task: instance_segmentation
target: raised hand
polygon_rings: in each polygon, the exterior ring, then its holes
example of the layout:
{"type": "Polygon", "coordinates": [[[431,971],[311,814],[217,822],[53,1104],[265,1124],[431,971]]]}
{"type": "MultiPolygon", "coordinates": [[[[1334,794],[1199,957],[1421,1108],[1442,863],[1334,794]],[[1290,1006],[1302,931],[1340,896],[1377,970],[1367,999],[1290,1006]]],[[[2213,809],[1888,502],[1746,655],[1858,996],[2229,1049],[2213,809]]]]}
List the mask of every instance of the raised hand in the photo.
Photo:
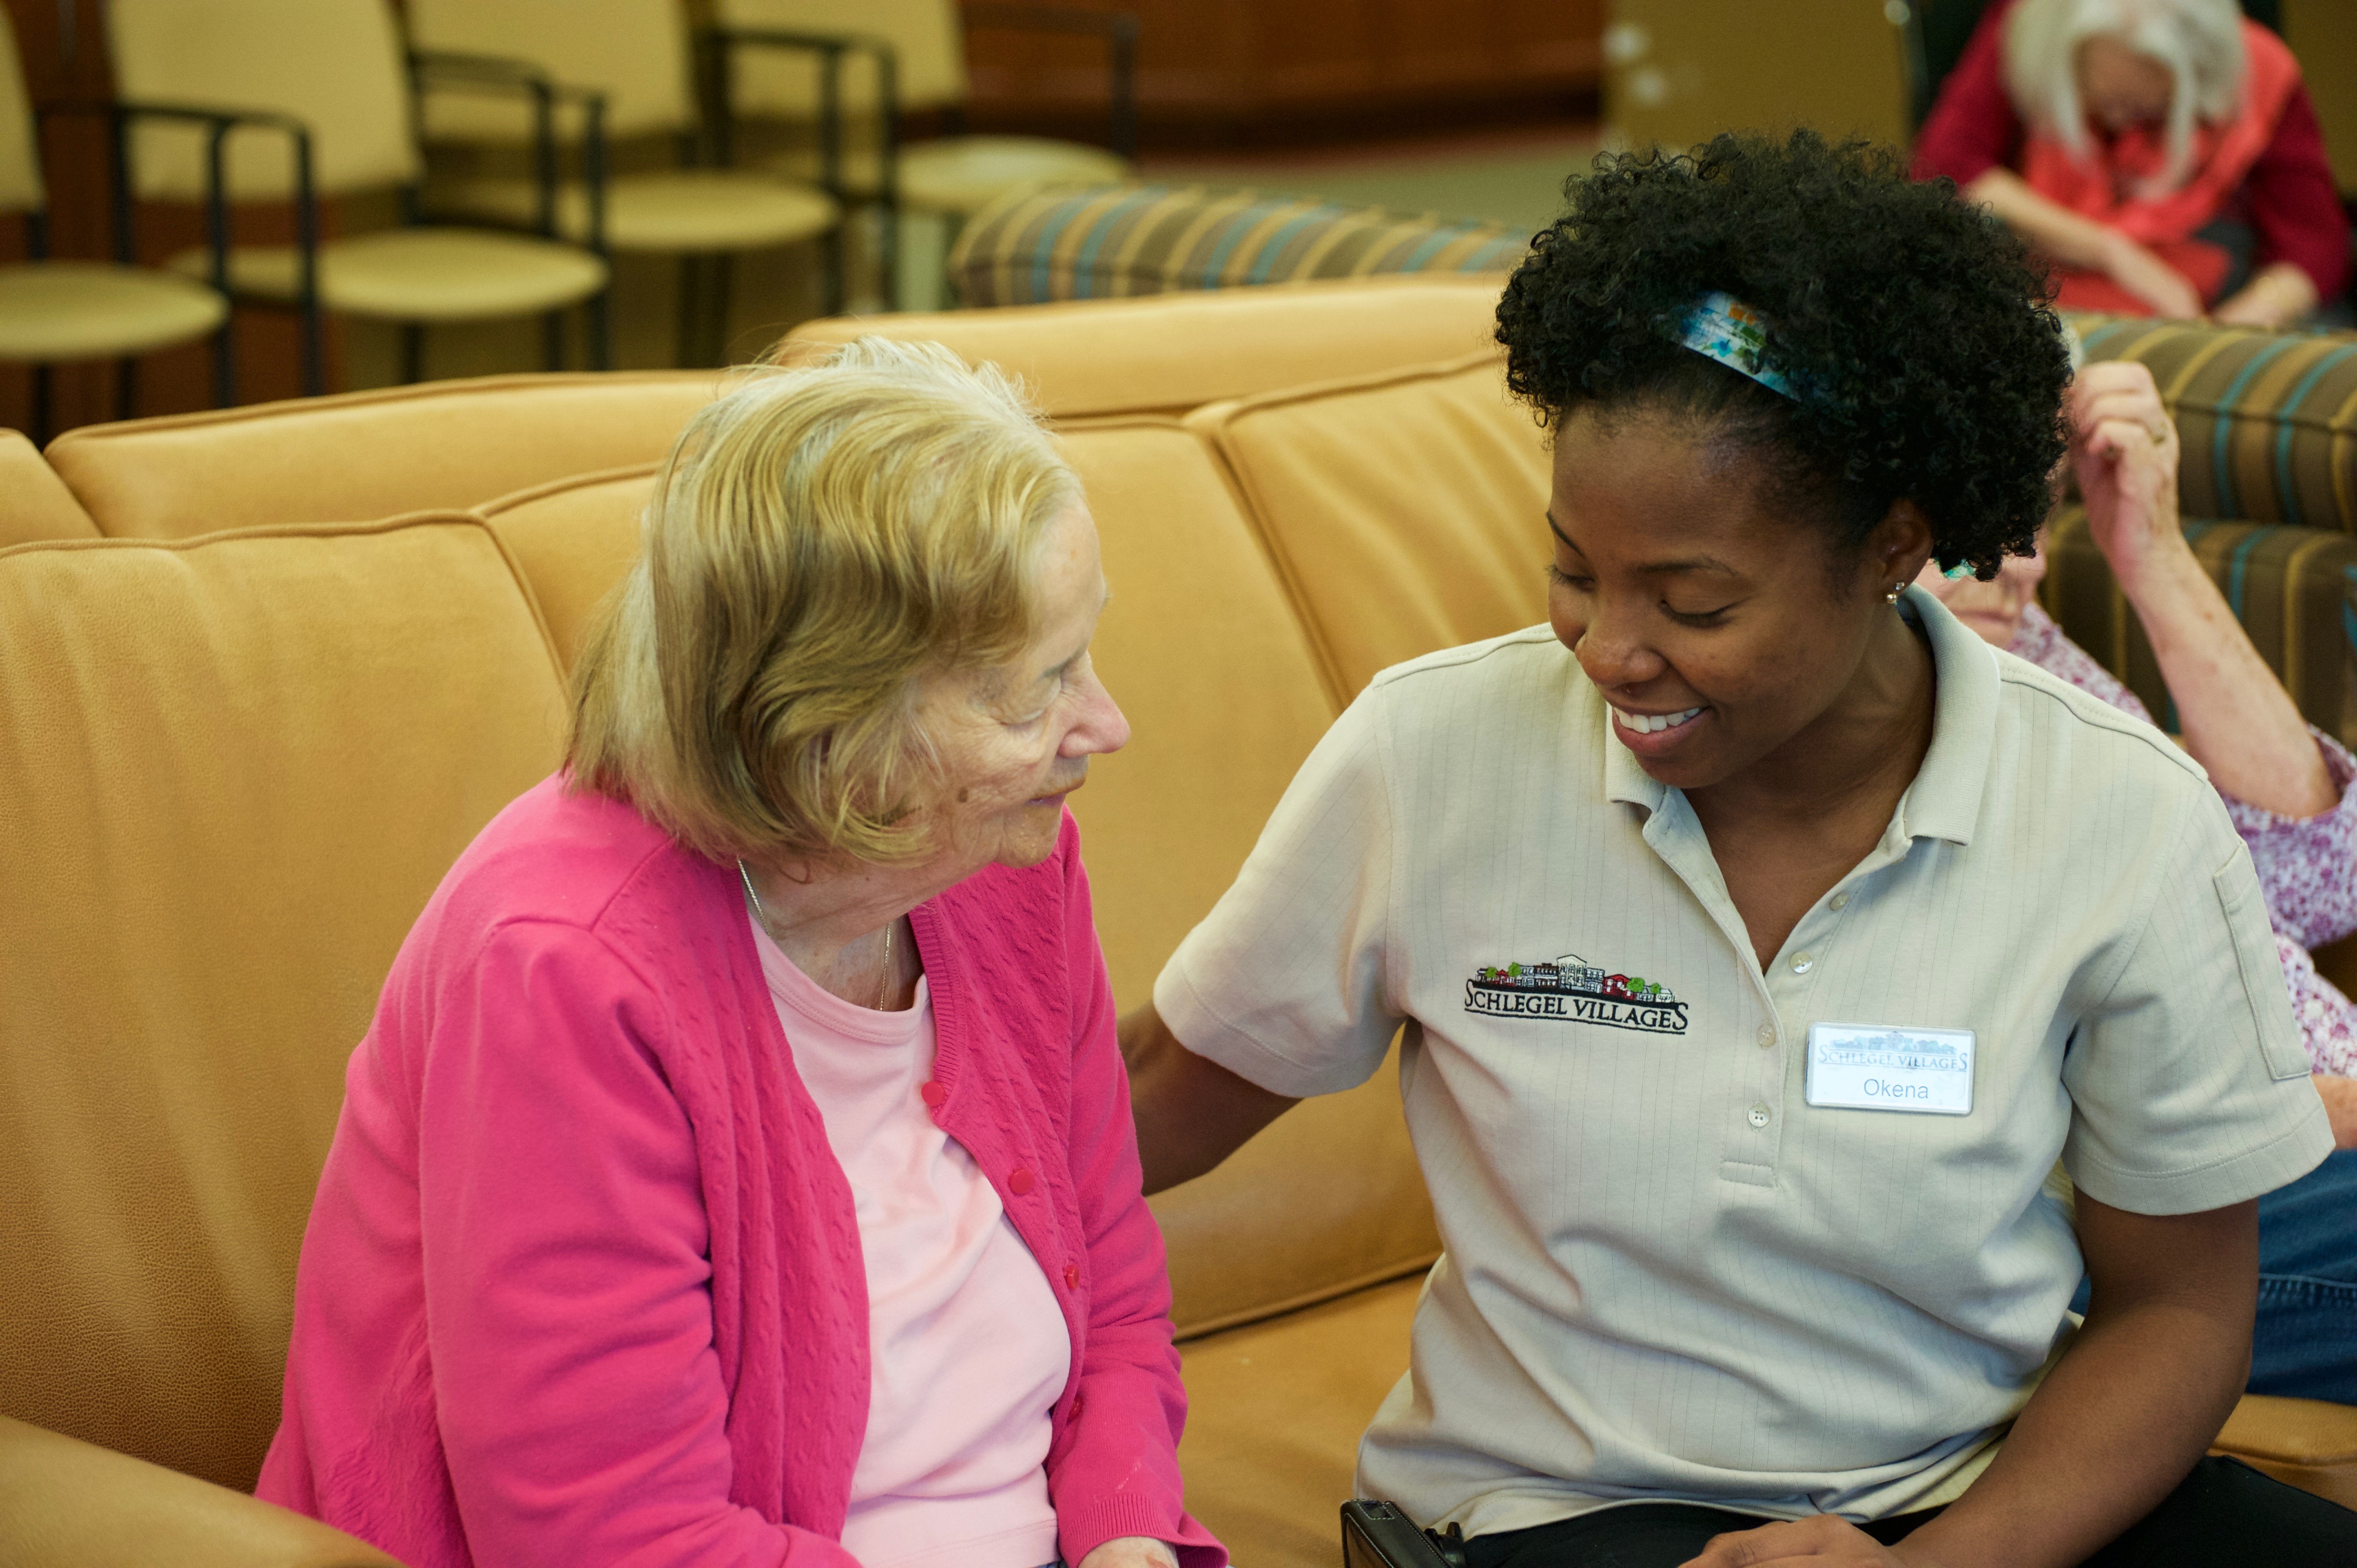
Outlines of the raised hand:
{"type": "Polygon", "coordinates": [[[2134,361],[2104,361],[2085,365],[2072,384],[2065,405],[2073,432],[2071,456],[2087,510],[2090,532],[2126,593],[2133,599],[2158,568],[2180,569],[2190,563],[2179,515],[2177,479],[2180,453],[2179,439],[2147,366],[2134,361]]]}

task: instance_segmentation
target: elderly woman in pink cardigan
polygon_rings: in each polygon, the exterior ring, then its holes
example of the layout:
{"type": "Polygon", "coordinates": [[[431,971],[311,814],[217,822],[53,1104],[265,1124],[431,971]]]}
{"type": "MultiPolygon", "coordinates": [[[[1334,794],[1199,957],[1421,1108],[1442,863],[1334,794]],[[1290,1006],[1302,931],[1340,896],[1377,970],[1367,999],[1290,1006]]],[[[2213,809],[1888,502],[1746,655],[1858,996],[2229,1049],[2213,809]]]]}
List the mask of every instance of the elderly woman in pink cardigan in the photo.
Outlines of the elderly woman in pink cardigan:
{"type": "Polygon", "coordinates": [[[643,549],[579,662],[566,768],[507,807],[458,859],[405,941],[359,1050],[302,1252],[281,1423],[257,1489],[425,1568],[787,1563],[822,1568],[1222,1568],[1222,1549],[1183,1511],[1175,1450],[1184,1412],[1159,1235],[1144,1202],[1110,994],[1067,797],[1128,731],[1088,656],[1107,589],[1081,489],[1014,386],[934,347],[861,339],[818,366],[769,372],[705,410],[683,435],[648,514],[643,549]]]}

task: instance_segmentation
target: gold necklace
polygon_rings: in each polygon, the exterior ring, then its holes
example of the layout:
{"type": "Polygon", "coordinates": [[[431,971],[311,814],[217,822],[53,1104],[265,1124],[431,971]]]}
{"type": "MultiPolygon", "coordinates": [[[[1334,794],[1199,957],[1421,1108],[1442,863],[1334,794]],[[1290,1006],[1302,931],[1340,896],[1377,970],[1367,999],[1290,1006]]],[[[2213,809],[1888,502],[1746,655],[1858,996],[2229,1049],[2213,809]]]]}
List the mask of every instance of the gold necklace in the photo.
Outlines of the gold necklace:
{"type": "MultiPolygon", "coordinates": [[[[766,911],[766,908],[751,878],[745,862],[739,857],[737,862],[744,886],[756,919],[767,934],[782,948],[782,943],[766,911]]],[[[882,968],[877,999],[870,1004],[871,1010],[884,1010],[891,991],[893,973],[891,959],[893,939],[898,922],[897,918],[886,927],[882,968]]]]}

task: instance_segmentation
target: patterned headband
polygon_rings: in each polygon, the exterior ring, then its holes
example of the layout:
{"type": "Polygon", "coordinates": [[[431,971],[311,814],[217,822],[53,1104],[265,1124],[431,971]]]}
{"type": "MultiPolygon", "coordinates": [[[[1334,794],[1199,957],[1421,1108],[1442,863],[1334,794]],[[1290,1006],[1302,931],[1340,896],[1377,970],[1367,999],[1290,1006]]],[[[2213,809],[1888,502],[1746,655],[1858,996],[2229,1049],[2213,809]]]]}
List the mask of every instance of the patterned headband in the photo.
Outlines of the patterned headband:
{"type": "Polygon", "coordinates": [[[1720,290],[1702,295],[1674,336],[1675,341],[1733,370],[1783,396],[1800,402],[1800,394],[1792,379],[1764,364],[1769,335],[1769,322],[1760,313],[1720,290]]]}

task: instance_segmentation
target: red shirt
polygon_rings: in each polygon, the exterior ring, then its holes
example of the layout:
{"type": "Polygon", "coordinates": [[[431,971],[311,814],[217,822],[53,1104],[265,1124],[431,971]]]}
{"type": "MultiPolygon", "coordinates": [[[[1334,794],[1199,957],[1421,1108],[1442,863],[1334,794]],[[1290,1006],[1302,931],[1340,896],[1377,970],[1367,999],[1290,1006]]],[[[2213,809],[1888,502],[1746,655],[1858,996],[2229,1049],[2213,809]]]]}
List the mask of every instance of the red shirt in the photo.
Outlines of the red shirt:
{"type": "MultiPolygon", "coordinates": [[[[2350,232],[2314,111],[2304,86],[2295,88],[2274,135],[2237,195],[2233,216],[2248,224],[2255,235],[2254,269],[2287,261],[2309,274],[2322,300],[2331,300],[2348,282],[2351,263],[2350,232]]],[[[1962,187],[1995,166],[2018,170],[2024,135],[2023,121],[2003,83],[2003,27],[2014,0],[1989,6],[1917,136],[1913,171],[1918,179],[1947,176],[1962,187]]]]}

